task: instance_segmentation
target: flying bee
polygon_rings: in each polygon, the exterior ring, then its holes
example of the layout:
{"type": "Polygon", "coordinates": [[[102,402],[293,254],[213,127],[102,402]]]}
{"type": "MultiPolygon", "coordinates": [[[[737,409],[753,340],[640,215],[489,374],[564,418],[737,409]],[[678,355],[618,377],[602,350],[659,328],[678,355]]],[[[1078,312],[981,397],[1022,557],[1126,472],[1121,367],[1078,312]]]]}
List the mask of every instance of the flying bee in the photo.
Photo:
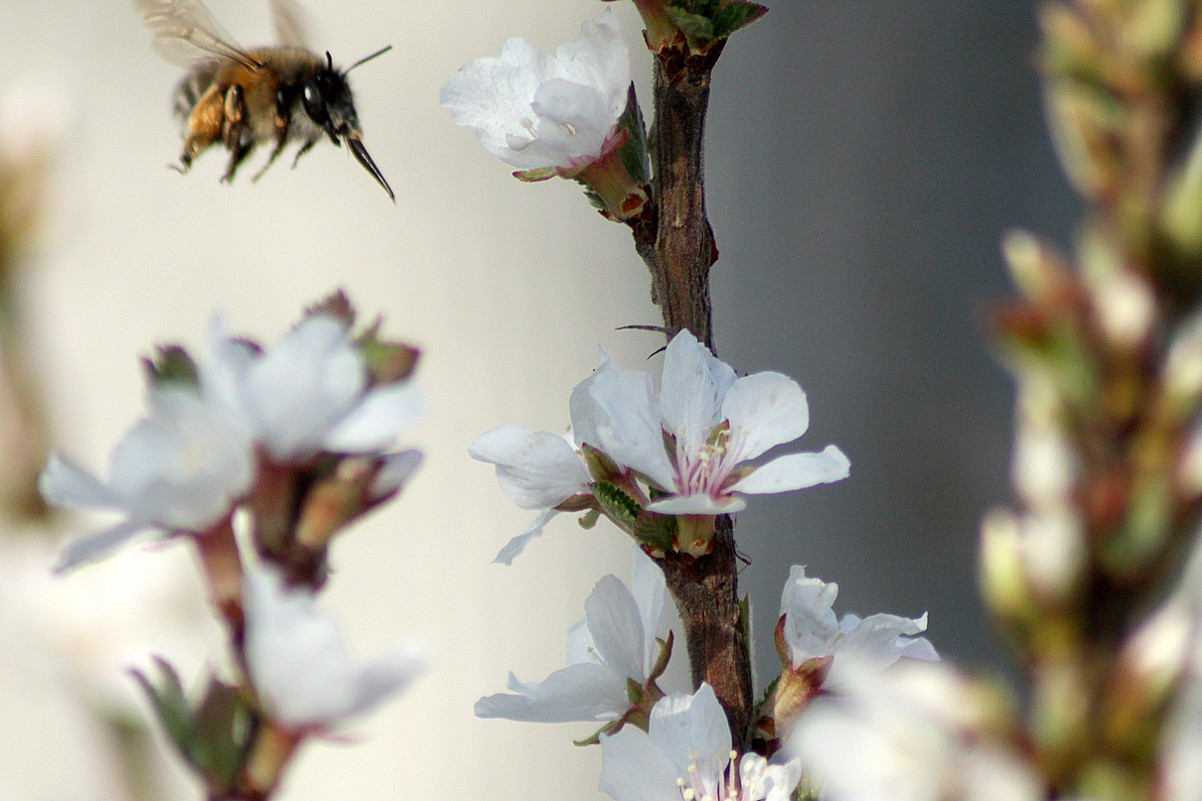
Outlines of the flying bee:
{"type": "Polygon", "coordinates": [[[292,166],[325,135],[337,146],[344,141],[353,155],[395,201],[394,193],[366,150],[346,73],[392,48],[388,46],[356,62],[343,71],[335,68],[328,52],[323,57],[305,48],[301,20],[288,0],[272,0],[271,5],[280,46],[242,49],[221,27],[199,0],[132,0],[152,36],[152,46],[165,60],[190,69],[174,91],[174,111],[180,122],[184,140],[180,172],[187,172],[196,156],[219,141],[230,154],[222,181],[231,182],[238,168],[259,143],[273,142],[274,146],[265,164],[251,180],[257,180],[291,141],[300,142],[292,166]]]}

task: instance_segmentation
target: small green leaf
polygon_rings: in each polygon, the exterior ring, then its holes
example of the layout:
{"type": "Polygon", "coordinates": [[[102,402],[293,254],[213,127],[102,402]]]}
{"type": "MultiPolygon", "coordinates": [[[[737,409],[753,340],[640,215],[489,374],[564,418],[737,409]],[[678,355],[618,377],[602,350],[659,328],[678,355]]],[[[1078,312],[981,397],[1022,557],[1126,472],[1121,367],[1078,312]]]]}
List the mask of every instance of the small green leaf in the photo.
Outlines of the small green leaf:
{"type": "Polygon", "coordinates": [[[715,39],[727,38],[736,31],[754,22],[767,13],[768,9],[762,5],[741,0],[733,0],[720,8],[712,19],[715,39]]]}
{"type": "Polygon", "coordinates": [[[619,157],[630,176],[638,183],[651,185],[651,170],[649,158],[646,129],[642,113],[636,94],[634,82],[629,87],[627,105],[617,124],[619,128],[629,131],[628,141],[619,152],[619,157]]]}
{"type": "Polygon", "coordinates": [[[640,504],[613,483],[606,481],[597,481],[591,486],[602,511],[612,518],[627,531],[633,531],[636,521],[642,510],[640,504]]]}
{"type": "Polygon", "coordinates": [[[194,762],[193,757],[196,736],[193,728],[192,713],[184,693],[178,674],[170,663],[156,655],[153,660],[161,675],[161,684],[157,687],[146,674],[134,669],[130,672],[145,692],[165,732],[187,763],[195,770],[200,770],[200,765],[194,762]]]}
{"type": "Polygon", "coordinates": [[[601,513],[599,509],[591,509],[579,518],[578,517],[578,522],[581,527],[586,530],[590,530],[596,525],[601,513]]]}
{"type": "Polygon", "coordinates": [[[673,6],[668,6],[667,12],[673,23],[684,34],[690,45],[695,47],[702,46],[711,42],[716,38],[713,21],[705,16],[673,6]]]}

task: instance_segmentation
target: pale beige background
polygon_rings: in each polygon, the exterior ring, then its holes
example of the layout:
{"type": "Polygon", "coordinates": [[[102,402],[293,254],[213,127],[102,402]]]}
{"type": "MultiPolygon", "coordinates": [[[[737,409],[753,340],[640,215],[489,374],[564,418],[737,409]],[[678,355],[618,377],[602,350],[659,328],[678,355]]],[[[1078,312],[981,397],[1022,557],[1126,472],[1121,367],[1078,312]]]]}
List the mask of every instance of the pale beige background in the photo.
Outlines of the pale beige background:
{"type": "MultiPolygon", "coordinates": [[[[344,151],[319,146],[293,173],[284,158],[256,185],[220,186],[221,154],[206,155],[186,178],[164,168],[179,152],[167,100],[178,71],[156,58],[125,0],[67,2],[0,2],[0,75],[6,81],[42,80],[68,95],[71,111],[57,229],[29,286],[60,443],[94,468],[141,407],[137,356],[166,337],[197,346],[210,311],[224,308],[235,329],[270,339],[294,320],[299,307],[341,284],[368,314],[385,313],[388,332],[420,343],[431,410],[416,438],[430,459],[406,495],[338,545],[329,603],[344,613],[354,648],[364,656],[409,632],[429,642],[435,666],[412,691],[351,730],[356,745],[313,744],[288,779],[282,798],[345,801],[423,796],[543,800],[596,797],[598,753],[569,745],[588,728],[474,720],[470,703],[501,688],[508,668],[535,680],[561,664],[563,634],[600,574],[628,571],[624,542],[610,529],[583,533],[562,519],[510,569],[488,565],[493,553],[530,518],[504,501],[489,470],[464,456],[472,437],[504,421],[555,430],[565,425],[567,391],[594,365],[598,343],[630,367],[654,347],[654,335],[614,331],[618,325],[657,321],[625,230],[599,220],[570,183],[521,186],[436,104],[438,86],[462,62],[497,52],[506,36],[523,35],[547,50],[577,37],[580,22],[601,12],[596,1],[308,0],[315,42],[345,64],[389,42],[397,49],[353,74],[367,146],[399,196],[396,208],[344,151]]],[[[1032,63],[1035,0],[977,3],[952,0],[780,0],[769,15],[730,44],[715,75],[707,156],[711,214],[722,255],[713,277],[719,352],[741,371],[776,369],[796,377],[809,394],[813,429],[800,444],[810,450],[835,441],[852,457],[852,478],[831,487],[758,500],[739,518],[739,544],[751,562],[740,578],[756,602],[757,662],[765,677],[773,666],[770,632],[781,582],[794,562],[841,586],[838,611],[931,613],[931,637],[942,652],[968,663],[998,664],[999,654],[976,604],[972,563],[977,522],[984,508],[1005,498],[1009,381],[989,360],[981,325],[989,304],[1008,293],[995,243],[1014,224],[1066,238],[1073,213],[1043,130],[1032,63]]],[[[67,688],[84,686],[92,696],[136,698],[119,667],[155,648],[199,672],[206,651],[136,625],[141,585],[161,609],[190,560],[186,549],[135,553],[57,586],[43,577],[0,598],[0,711],[0,801],[123,801],[104,746],[67,688]],[[116,651],[99,633],[128,631],[116,651]]],[[[211,0],[212,11],[247,45],[269,32],[265,1],[211,0]]],[[[629,3],[614,3],[639,66],[638,29],[629,3]]],[[[196,798],[186,781],[159,798],[196,798]]]]}

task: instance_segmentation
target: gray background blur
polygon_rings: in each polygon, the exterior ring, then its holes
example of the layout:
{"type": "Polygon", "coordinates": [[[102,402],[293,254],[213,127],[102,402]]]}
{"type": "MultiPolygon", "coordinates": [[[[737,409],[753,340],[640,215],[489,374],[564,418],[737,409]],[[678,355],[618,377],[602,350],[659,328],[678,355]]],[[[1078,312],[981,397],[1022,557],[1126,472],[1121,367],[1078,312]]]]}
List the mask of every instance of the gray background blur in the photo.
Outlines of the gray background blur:
{"type": "MultiPolygon", "coordinates": [[[[567,424],[567,392],[594,367],[598,342],[622,365],[636,368],[658,344],[651,334],[615,331],[619,325],[659,321],[625,230],[599,220],[568,182],[521,186],[436,104],[439,84],[466,60],[496,54],[506,36],[524,36],[546,51],[578,37],[579,24],[602,11],[595,1],[307,0],[315,44],[345,64],[389,42],[397,48],[353,75],[366,144],[399,196],[396,208],[344,152],[320,146],[291,172],[286,158],[252,186],[253,161],[234,186],[218,186],[222,155],[208,153],[184,178],[163,168],[179,151],[166,99],[180,71],[155,58],[127,2],[79,2],[0,4],[0,77],[55,87],[71,105],[53,230],[27,292],[60,444],[83,463],[100,469],[112,444],[139,413],[141,385],[134,358],[165,338],[198,346],[208,314],[221,307],[235,329],[270,342],[308,303],[341,284],[369,315],[384,313],[387,332],[422,344],[431,411],[416,440],[429,454],[420,476],[393,507],[371,518],[338,545],[328,603],[344,615],[355,652],[367,655],[411,631],[431,643],[435,667],[409,693],[354,728],[355,746],[313,743],[288,778],[281,800],[357,801],[434,794],[453,798],[544,799],[596,797],[598,754],[568,744],[588,729],[474,720],[470,703],[503,687],[506,669],[534,681],[562,665],[563,633],[602,573],[629,574],[627,548],[611,530],[583,533],[562,519],[509,570],[487,562],[530,516],[505,504],[489,470],[464,456],[472,437],[504,422],[557,431],[567,424]]],[[[974,555],[980,515],[1007,497],[1011,383],[989,354],[982,327],[988,308],[1011,293],[997,249],[1002,233],[1019,225],[1066,243],[1077,211],[1050,153],[1034,71],[1035,3],[1017,0],[784,0],[729,44],[715,73],[707,147],[709,208],[721,255],[712,275],[718,353],[741,372],[774,369],[795,377],[809,394],[812,426],[795,448],[842,447],[852,460],[852,478],[837,485],[752,501],[737,526],[754,608],[761,684],[775,671],[771,637],[782,582],[795,562],[841,587],[837,612],[930,614],[930,637],[943,654],[967,665],[1005,666],[976,598],[974,555]]],[[[31,646],[0,638],[0,798],[122,800],[122,784],[106,763],[112,751],[60,685],[75,681],[72,670],[26,670],[17,655],[31,646]]],[[[40,598],[129,565],[190,570],[186,548],[132,553],[38,591],[40,598]]],[[[246,45],[267,40],[266,2],[210,0],[213,14],[246,45]]],[[[616,2],[644,102],[650,89],[633,8],[616,2]]],[[[163,797],[197,797],[168,757],[163,797]]],[[[184,659],[150,635],[120,658],[143,661],[149,649],[184,659]]],[[[147,713],[119,670],[108,669],[138,715],[147,713]]],[[[189,676],[220,657],[217,643],[184,667],[189,676]]]]}

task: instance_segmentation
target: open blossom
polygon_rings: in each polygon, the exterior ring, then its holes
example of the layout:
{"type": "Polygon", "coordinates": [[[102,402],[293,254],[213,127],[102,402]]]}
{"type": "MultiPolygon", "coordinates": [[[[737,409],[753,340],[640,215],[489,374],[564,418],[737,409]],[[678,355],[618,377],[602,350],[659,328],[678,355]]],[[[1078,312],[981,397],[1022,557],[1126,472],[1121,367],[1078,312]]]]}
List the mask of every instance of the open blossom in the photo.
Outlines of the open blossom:
{"type": "Polygon", "coordinates": [[[323,732],[342,721],[369,711],[390,695],[402,689],[425,669],[425,660],[417,646],[405,641],[369,664],[353,665],[336,619],[317,607],[309,590],[284,588],[281,576],[270,567],[259,566],[245,575],[246,657],[254,689],[276,723],[293,730],[323,732]]]}
{"type": "Polygon", "coordinates": [[[456,123],[473,128],[483,148],[520,170],[549,168],[572,169],[600,159],[613,144],[615,125],[625,109],[630,79],[629,55],[612,12],[608,9],[598,22],[584,22],[581,42],[562,45],[554,55],[544,54],[520,37],[507,40],[498,58],[483,58],[469,63],[453,75],[440,90],[440,102],[450,110],[456,123]]]}
{"type": "Polygon", "coordinates": [[[808,408],[803,391],[794,381],[779,373],[763,372],[739,378],[688,331],[681,330],[667,346],[658,396],[650,373],[620,370],[603,354],[598,369],[573,390],[570,401],[573,441],[545,432],[534,433],[517,426],[505,426],[482,435],[470,448],[474,458],[495,464],[502,489],[519,507],[544,511],[528,530],[505,547],[499,560],[508,562],[565,502],[575,498],[586,504],[597,479],[621,482],[621,489],[652,513],[709,516],[741,511],[746,505],[741,495],[784,492],[840,480],[849,475],[850,462],[833,444],[819,453],[789,453],[757,466],[752,461],[771,448],[797,439],[808,429],[808,408]],[[622,475],[593,476],[581,450],[587,446],[603,454],[622,475]]]}
{"type": "Polygon", "coordinates": [[[990,710],[981,693],[965,680],[942,665],[912,660],[884,673],[867,667],[850,671],[840,694],[819,696],[803,711],[784,749],[799,758],[824,801],[937,801],[951,797],[968,801],[1037,801],[1049,795],[1020,754],[991,732],[988,720],[990,710]]]}
{"type": "Polygon", "coordinates": [[[215,320],[210,332],[213,355],[208,371],[217,378],[230,406],[239,412],[256,440],[278,463],[301,461],[320,451],[343,453],[370,453],[388,448],[419,414],[421,401],[418,391],[407,379],[371,386],[366,362],[351,333],[348,322],[330,313],[311,313],[267,351],[261,353],[225,333],[220,319],[215,320]]]}
{"type": "Polygon", "coordinates": [[[647,732],[628,726],[611,736],[603,736],[601,740],[603,762],[600,789],[618,801],[789,801],[800,779],[801,768],[796,760],[770,762],[752,752],[740,756],[732,763],[731,735],[727,719],[709,684],[702,684],[695,694],[674,694],[661,699],[652,711],[647,732]]]}
{"type": "Polygon", "coordinates": [[[602,364],[585,391],[573,396],[573,420],[584,420],[584,441],[647,478],[668,496],[653,502],[646,508],[666,514],[714,515],[741,511],[746,505],[740,495],[785,492],[840,480],[849,475],[850,462],[833,444],[819,453],[798,453],[781,456],[757,467],[749,462],[775,446],[796,440],[808,429],[808,408],[804,393],[795,381],[781,374],[768,371],[741,377],[716,357],[686,329],[679,332],[666,347],[659,397],[654,396],[650,375],[635,371],[621,371],[602,364]]]}
{"type": "Polygon", "coordinates": [[[52,456],[38,483],[43,495],[52,504],[82,508],[112,509],[124,515],[122,522],[67,544],[61,551],[58,569],[67,569],[102,557],[143,531],[203,533],[227,518],[240,496],[247,490],[253,473],[248,434],[232,411],[205,386],[197,387],[167,384],[151,388],[148,398],[149,414],[130,429],[111,452],[108,482],[103,482],[63,456],[52,456]]]}
{"type": "Polygon", "coordinates": [[[611,574],[601,578],[586,602],[586,619],[569,629],[566,659],[568,666],[551,674],[543,682],[521,683],[511,673],[508,687],[518,694],[498,694],[482,698],[475,704],[475,714],[480,717],[542,722],[611,721],[620,718],[632,706],[627,684],[632,681],[641,687],[647,685],[654,655],[655,635],[664,604],[665,585],[662,572],[641,550],[635,549],[632,590],[611,574]]]}
{"type": "Polygon", "coordinates": [[[838,592],[837,584],[806,576],[804,567],[794,565],[782,593],[781,610],[784,619],[783,632],[792,668],[796,669],[811,659],[834,656],[827,679],[828,685],[838,685],[844,668],[850,663],[881,669],[887,667],[903,657],[935,661],[938,657],[932,644],[924,637],[913,637],[926,629],[927,615],[914,619],[881,613],[863,619],[850,613],[837,620],[832,608],[838,592]]]}

